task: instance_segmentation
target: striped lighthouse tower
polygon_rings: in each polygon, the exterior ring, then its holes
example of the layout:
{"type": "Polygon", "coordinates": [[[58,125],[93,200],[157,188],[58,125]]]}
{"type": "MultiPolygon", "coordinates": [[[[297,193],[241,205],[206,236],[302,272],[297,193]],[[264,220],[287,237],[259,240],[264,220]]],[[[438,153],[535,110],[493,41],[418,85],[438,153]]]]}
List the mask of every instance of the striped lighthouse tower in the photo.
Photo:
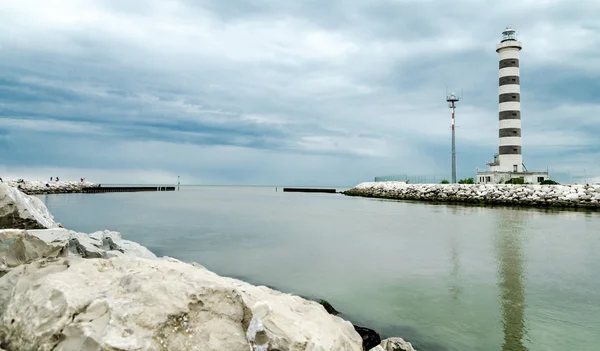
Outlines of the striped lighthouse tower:
{"type": "Polygon", "coordinates": [[[502,40],[496,47],[496,51],[499,55],[499,134],[498,171],[505,172],[523,172],[521,129],[520,90],[519,53],[522,48],[522,43],[516,40],[516,34],[514,29],[507,27],[502,33],[502,40]]]}

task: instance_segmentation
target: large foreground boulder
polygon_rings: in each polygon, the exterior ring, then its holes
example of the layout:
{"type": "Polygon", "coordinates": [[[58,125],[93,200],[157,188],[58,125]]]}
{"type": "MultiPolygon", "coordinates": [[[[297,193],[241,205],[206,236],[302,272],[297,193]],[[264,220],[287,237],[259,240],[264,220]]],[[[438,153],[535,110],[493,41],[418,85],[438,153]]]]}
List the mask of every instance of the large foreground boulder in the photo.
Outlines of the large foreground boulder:
{"type": "Polygon", "coordinates": [[[221,277],[205,269],[170,258],[152,260],[128,256],[107,259],[85,259],[77,257],[40,260],[15,268],[0,279],[0,344],[7,350],[217,350],[239,351],[296,350],[327,351],[331,350],[362,351],[362,340],[350,323],[327,313],[320,304],[264,287],[251,285],[235,279],[221,277]]]}
{"type": "Polygon", "coordinates": [[[27,195],[15,188],[0,182],[0,229],[36,229],[57,228],[58,225],[42,201],[36,197],[27,195]]]}
{"type": "Polygon", "coordinates": [[[134,242],[123,240],[120,233],[106,230],[88,234],[80,233],[60,228],[55,229],[33,230],[5,229],[0,231],[0,277],[14,267],[41,259],[74,256],[85,258],[106,258],[122,256],[132,256],[153,259],[157,258],[154,254],[144,247],[134,242]]]}

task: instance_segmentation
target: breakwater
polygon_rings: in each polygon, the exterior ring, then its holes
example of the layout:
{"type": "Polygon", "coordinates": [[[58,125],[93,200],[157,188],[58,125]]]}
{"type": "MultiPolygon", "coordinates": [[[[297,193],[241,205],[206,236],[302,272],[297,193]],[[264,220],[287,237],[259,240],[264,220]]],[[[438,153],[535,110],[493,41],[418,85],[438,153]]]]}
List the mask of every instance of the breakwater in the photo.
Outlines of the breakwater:
{"type": "Polygon", "coordinates": [[[99,193],[122,192],[137,192],[158,191],[175,191],[175,186],[158,186],[160,187],[152,186],[125,187],[101,187],[95,186],[97,187],[86,187],[82,189],[81,193],[99,193]]]}
{"type": "Polygon", "coordinates": [[[421,201],[440,203],[456,203],[486,205],[519,206],[529,207],[584,208],[600,210],[600,185],[524,185],[502,184],[408,184],[404,182],[395,182],[368,182],[362,183],[349,190],[343,192],[344,195],[389,199],[421,201]]]}
{"type": "Polygon", "coordinates": [[[18,189],[28,195],[54,194],[71,193],[102,193],[125,192],[159,191],[176,191],[176,186],[123,186],[119,187],[107,186],[101,186],[97,184],[89,182],[73,181],[50,181],[46,182],[37,180],[31,181],[13,181],[15,180],[6,182],[7,185],[18,189]]]}
{"type": "Polygon", "coordinates": [[[98,187],[95,183],[84,181],[47,181],[31,180],[33,181],[25,180],[19,182],[12,180],[5,183],[8,185],[15,188],[29,195],[44,194],[76,193],[81,193],[84,188],[98,187]]]}

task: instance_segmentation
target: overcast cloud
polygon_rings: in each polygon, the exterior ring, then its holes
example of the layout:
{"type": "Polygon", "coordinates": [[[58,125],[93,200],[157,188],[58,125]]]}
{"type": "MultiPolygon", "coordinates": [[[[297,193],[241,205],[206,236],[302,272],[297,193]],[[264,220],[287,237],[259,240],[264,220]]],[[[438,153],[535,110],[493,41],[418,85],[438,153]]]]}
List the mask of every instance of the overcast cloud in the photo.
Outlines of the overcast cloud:
{"type": "Polygon", "coordinates": [[[0,177],[48,178],[54,176],[76,179],[82,176],[99,183],[174,183],[180,174],[184,184],[352,185],[378,175],[401,174],[450,177],[450,112],[444,99],[445,87],[465,95],[457,110],[458,177],[471,177],[497,152],[497,55],[494,48],[507,24],[516,28],[524,47],[521,56],[521,89],[524,163],[529,169],[550,170],[558,181],[579,180],[600,176],[600,41],[600,2],[555,0],[454,1],[450,7],[446,1],[370,0],[287,1],[275,0],[38,0],[1,0],[0,5],[0,177]]]}

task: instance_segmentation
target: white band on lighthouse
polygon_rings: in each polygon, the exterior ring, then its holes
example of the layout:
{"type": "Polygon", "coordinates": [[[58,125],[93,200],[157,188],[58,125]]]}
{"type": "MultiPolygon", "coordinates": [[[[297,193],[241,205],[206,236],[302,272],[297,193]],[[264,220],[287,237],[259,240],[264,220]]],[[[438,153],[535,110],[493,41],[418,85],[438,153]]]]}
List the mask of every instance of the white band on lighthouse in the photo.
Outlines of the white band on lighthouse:
{"type": "Polygon", "coordinates": [[[521,127],[521,120],[519,119],[507,119],[503,120],[500,120],[499,123],[499,129],[512,128],[516,128],[520,129],[521,127]]]}
{"type": "Polygon", "coordinates": [[[499,94],[512,93],[516,93],[520,94],[520,85],[518,84],[508,84],[506,85],[501,85],[499,88],[499,94]]]}

